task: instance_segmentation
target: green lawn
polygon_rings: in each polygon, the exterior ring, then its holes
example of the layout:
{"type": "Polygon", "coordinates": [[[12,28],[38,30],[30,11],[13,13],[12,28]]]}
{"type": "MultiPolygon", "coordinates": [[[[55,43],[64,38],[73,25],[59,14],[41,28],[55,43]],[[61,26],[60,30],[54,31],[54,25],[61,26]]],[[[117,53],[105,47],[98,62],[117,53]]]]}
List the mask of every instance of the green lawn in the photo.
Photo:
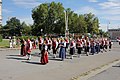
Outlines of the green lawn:
{"type": "Polygon", "coordinates": [[[9,39],[3,39],[1,43],[0,41],[0,47],[3,48],[8,48],[9,46],[9,39]]]}

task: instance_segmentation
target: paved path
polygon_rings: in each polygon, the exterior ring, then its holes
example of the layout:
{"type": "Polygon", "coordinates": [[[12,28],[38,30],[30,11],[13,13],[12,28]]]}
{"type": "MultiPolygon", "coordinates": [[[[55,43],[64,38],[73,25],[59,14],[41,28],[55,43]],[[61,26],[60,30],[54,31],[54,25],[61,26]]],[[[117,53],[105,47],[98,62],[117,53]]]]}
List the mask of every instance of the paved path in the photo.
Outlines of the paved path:
{"type": "Polygon", "coordinates": [[[71,59],[67,59],[64,61],[60,61],[58,58],[54,60],[55,59],[50,58],[49,63],[46,65],[40,65],[39,60],[40,62],[40,57],[37,55],[39,51],[38,50],[34,50],[32,53],[32,59],[29,61],[26,60],[26,57],[20,57],[19,55],[20,51],[18,50],[6,50],[8,49],[2,50],[0,52],[0,80],[39,80],[71,80],[71,78],[77,76],[95,68],[100,66],[104,64],[106,64],[115,60],[120,59],[120,49],[119,45],[115,44],[113,50],[111,51],[106,52],[99,54],[87,56],[83,55],[80,58],[76,57],[76,54],[72,60],[71,59]]]}

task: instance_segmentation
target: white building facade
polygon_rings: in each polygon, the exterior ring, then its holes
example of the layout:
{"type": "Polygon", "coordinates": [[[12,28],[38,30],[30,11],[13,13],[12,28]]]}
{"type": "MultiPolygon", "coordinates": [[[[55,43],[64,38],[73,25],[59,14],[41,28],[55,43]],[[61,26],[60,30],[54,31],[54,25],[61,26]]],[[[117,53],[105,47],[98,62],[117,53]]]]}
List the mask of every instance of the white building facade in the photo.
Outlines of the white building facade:
{"type": "Polygon", "coordinates": [[[108,32],[110,36],[110,37],[112,40],[116,40],[118,36],[119,38],[120,36],[120,29],[109,29],[108,32]]]}

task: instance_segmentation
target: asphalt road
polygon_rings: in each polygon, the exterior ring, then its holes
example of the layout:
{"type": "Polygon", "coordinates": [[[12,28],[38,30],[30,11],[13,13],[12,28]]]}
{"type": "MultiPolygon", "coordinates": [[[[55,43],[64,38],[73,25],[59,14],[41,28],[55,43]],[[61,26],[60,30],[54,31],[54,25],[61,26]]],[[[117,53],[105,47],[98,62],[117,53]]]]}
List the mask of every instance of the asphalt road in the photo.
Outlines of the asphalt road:
{"type": "MultiPolygon", "coordinates": [[[[98,54],[92,55],[87,56],[83,54],[79,59],[76,54],[75,56],[74,54],[74,58],[72,60],[68,58],[70,57],[68,55],[66,60],[65,58],[65,61],[60,61],[60,59],[59,58],[53,59],[50,54],[49,57],[49,63],[46,65],[41,65],[40,62],[40,56],[38,55],[39,51],[40,50],[33,50],[32,53],[32,59],[29,61],[25,60],[28,58],[19,56],[20,52],[20,50],[1,49],[0,50],[0,80],[71,80],[72,77],[75,77],[83,73],[100,66],[104,64],[106,64],[117,59],[120,59],[120,47],[119,45],[115,43],[113,47],[112,51],[110,51],[98,54]]],[[[116,68],[116,69],[118,68],[114,67],[112,68],[116,68]]],[[[96,80],[98,79],[93,79],[96,80]]],[[[103,80],[102,78],[101,80],[103,80]]]]}
{"type": "Polygon", "coordinates": [[[101,72],[93,77],[92,77],[87,80],[120,80],[120,63],[115,65],[114,65],[110,68],[101,72]]]}

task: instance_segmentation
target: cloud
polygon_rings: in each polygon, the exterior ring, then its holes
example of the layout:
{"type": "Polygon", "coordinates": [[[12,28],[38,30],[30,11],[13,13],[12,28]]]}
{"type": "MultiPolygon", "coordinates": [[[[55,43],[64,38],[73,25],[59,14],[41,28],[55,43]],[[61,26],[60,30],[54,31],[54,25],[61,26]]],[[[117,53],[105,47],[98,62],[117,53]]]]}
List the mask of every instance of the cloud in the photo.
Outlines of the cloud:
{"type": "Polygon", "coordinates": [[[102,31],[107,31],[107,26],[109,30],[110,29],[114,29],[112,28],[116,29],[120,28],[120,26],[117,24],[108,24],[110,25],[106,24],[100,24],[100,28],[98,28],[104,30],[102,31]]]}
{"type": "Polygon", "coordinates": [[[32,24],[33,24],[33,22],[32,18],[28,16],[29,17],[18,17],[18,20],[19,18],[21,22],[25,22],[27,25],[32,24]]]}
{"type": "Polygon", "coordinates": [[[90,2],[99,2],[96,0],[87,0],[90,2]]]}
{"type": "Polygon", "coordinates": [[[75,13],[82,14],[83,12],[83,14],[87,13],[91,13],[89,12],[96,14],[99,12],[94,8],[89,6],[84,6],[86,7],[81,7],[80,9],[75,11],[75,13]]]}
{"type": "Polygon", "coordinates": [[[120,21],[120,16],[119,15],[109,16],[111,15],[107,16],[107,15],[100,18],[106,19],[112,21],[120,21]]]}
{"type": "Polygon", "coordinates": [[[99,3],[98,5],[102,7],[102,9],[106,9],[111,8],[120,7],[120,2],[116,2],[119,0],[113,1],[114,0],[110,0],[107,2],[99,3]]]}
{"type": "Polygon", "coordinates": [[[9,13],[14,12],[7,9],[2,9],[2,12],[5,13],[9,13]]]}
{"type": "Polygon", "coordinates": [[[34,8],[36,6],[40,4],[41,3],[36,0],[11,0],[13,1],[15,5],[27,8],[34,8]]]}
{"type": "Polygon", "coordinates": [[[102,31],[107,31],[107,24],[100,24],[100,28],[98,28],[104,30],[102,31]]]}
{"type": "Polygon", "coordinates": [[[116,2],[120,2],[120,0],[107,0],[109,1],[116,2]]]}

